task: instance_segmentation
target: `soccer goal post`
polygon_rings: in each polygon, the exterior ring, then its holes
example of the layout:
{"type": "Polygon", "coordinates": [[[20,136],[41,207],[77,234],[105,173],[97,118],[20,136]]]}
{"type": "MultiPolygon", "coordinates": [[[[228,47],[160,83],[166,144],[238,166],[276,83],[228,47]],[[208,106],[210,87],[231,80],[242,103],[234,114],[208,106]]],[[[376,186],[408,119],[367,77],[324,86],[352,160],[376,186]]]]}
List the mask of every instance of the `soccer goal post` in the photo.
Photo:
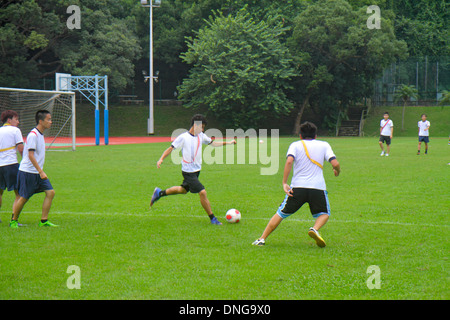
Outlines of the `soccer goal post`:
{"type": "Polygon", "coordinates": [[[52,126],[44,134],[47,149],[58,150],[64,150],[69,148],[75,151],[76,141],[75,93],[67,91],[54,91],[10,88],[0,87],[0,113],[6,110],[15,110],[19,115],[19,127],[25,137],[36,126],[35,115],[38,110],[48,110],[52,116],[52,126]]]}

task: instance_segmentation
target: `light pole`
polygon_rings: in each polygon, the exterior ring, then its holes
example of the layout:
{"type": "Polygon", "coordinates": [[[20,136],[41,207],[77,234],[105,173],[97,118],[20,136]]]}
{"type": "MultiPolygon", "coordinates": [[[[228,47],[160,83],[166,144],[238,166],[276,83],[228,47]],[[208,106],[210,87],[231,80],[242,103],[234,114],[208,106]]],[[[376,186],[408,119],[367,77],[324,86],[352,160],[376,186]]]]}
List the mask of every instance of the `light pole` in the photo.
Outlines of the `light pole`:
{"type": "Polygon", "coordinates": [[[149,7],[149,75],[146,80],[150,79],[149,84],[149,114],[147,130],[147,134],[154,134],[154,126],[153,107],[154,103],[153,82],[155,77],[153,75],[153,43],[152,20],[152,7],[160,7],[161,3],[161,0],[140,0],[142,7],[149,7]]]}

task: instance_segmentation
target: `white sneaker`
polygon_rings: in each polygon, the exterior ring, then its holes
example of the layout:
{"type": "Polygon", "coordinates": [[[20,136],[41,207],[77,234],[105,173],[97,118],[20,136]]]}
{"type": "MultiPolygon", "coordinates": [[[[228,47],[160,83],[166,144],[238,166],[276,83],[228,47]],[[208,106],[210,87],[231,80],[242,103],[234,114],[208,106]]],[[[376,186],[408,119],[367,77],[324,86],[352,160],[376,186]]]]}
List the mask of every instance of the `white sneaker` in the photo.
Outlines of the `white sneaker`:
{"type": "Polygon", "coordinates": [[[386,155],[386,157],[390,155],[387,153],[386,153],[385,157],[386,155]]]}
{"type": "Polygon", "coordinates": [[[384,156],[385,152],[383,150],[380,155],[380,156],[384,156]]]}
{"type": "Polygon", "coordinates": [[[265,240],[263,239],[259,239],[255,240],[252,244],[253,245],[260,246],[264,246],[265,244],[265,240]]]}

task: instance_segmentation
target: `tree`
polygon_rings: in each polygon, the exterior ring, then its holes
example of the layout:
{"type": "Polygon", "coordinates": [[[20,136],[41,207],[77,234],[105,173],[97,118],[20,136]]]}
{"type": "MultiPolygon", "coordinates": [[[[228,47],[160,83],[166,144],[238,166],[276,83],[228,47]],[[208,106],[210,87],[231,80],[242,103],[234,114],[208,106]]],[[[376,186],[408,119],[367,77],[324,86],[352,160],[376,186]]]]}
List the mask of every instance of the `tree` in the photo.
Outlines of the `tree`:
{"type": "Polygon", "coordinates": [[[395,96],[396,101],[401,100],[403,101],[402,118],[402,130],[404,130],[404,118],[406,106],[407,102],[411,100],[411,98],[418,99],[418,90],[412,85],[408,85],[402,84],[401,86],[396,89],[395,96]]]}
{"type": "Polygon", "coordinates": [[[100,1],[92,0],[23,0],[2,2],[0,9],[0,85],[5,85],[19,87],[37,87],[40,79],[52,76],[57,72],[67,72],[76,75],[108,75],[111,89],[119,91],[124,89],[126,85],[131,83],[134,72],[134,61],[139,57],[141,50],[137,38],[134,33],[135,25],[133,17],[129,17],[123,13],[129,11],[130,5],[129,0],[124,1],[104,0],[100,1]],[[66,22],[70,15],[66,11],[70,5],[78,5],[81,10],[81,29],[68,29],[66,22]]]}
{"type": "MultiPolygon", "coordinates": [[[[296,77],[294,87],[299,89],[291,95],[298,109],[294,127],[294,134],[298,135],[303,112],[311,103],[311,99],[319,99],[325,95],[332,97],[335,102],[335,108],[353,101],[357,101],[369,94],[372,87],[372,82],[382,71],[387,65],[397,58],[406,56],[407,47],[405,42],[396,40],[388,11],[381,16],[381,29],[367,29],[367,7],[354,9],[344,0],[328,0],[309,4],[306,9],[299,14],[295,22],[292,36],[289,40],[289,47],[296,60],[298,68],[302,72],[302,77],[296,77]]],[[[331,114],[333,110],[326,110],[323,114],[331,114]]]]}
{"type": "Polygon", "coordinates": [[[188,51],[181,55],[184,62],[192,65],[189,75],[179,87],[180,94],[179,98],[184,101],[187,107],[207,106],[208,110],[219,116],[228,125],[237,126],[245,129],[257,125],[260,120],[267,116],[271,117],[288,113],[293,106],[284,92],[289,86],[289,80],[295,75],[293,66],[293,62],[285,45],[279,41],[286,30],[281,24],[263,21],[258,22],[253,19],[244,7],[234,15],[223,16],[220,12],[210,17],[205,27],[199,30],[195,38],[188,38],[188,51]]]}

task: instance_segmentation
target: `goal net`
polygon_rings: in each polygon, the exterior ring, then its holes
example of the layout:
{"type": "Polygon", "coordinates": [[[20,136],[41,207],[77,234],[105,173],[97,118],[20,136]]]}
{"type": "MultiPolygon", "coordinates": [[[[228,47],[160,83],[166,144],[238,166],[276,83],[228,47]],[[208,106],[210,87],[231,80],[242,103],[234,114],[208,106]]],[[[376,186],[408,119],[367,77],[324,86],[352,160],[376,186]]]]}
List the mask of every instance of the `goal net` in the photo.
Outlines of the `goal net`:
{"type": "Polygon", "coordinates": [[[47,149],[57,150],[70,148],[75,151],[75,141],[76,137],[75,130],[75,92],[69,92],[38,90],[9,88],[0,87],[0,113],[6,110],[15,110],[19,115],[19,126],[25,138],[36,125],[35,115],[38,110],[48,110],[52,115],[52,127],[44,132],[45,140],[47,149]]]}

